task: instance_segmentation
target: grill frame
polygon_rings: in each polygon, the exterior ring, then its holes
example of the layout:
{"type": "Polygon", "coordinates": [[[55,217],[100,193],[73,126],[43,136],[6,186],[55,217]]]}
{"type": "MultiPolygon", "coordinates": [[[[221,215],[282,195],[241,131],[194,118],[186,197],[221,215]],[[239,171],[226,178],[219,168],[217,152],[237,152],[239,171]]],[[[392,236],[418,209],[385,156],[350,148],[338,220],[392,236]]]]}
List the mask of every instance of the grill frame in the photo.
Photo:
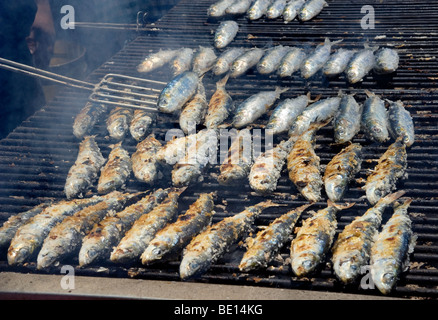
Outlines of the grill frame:
{"type": "MultiPolygon", "coordinates": [[[[349,31],[332,31],[328,34],[320,33],[323,28],[336,26],[342,8],[352,0],[333,3],[315,19],[307,23],[291,22],[287,28],[279,21],[262,21],[248,22],[243,16],[236,19],[244,27],[233,44],[262,47],[268,43],[309,47],[323,41],[326,35],[333,41],[344,38],[340,46],[360,49],[365,33],[370,40],[370,44],[389,44],[398,48],[401,56],[400,68],[395,75],[384,77],[367,76],[362,84],[350,86],[341,78],[328,81],[320,77],[305,82],[297,76],[285,79],[274,76],[260,76],[253,69],[244,76],[229,81],[226,88],[237,102],[262,89],[273,89],[276,85],[291,86],[281,98],[290,98],[310,91],[313,97],[320,94],[324,97],[336,95],[339,89],[356,94],[360,100],[364,98],[364,88],[389,99],[401,97],[413,115],[418,140],[408,151],[408,180],[400,183],[399,188],[409,191],[406,195],[414,199],[410,209],[415,233],[420,237],[411,259],[414,267],[402,276],[390,297],[423,298],[436,298],[438,294],[438,216],[434,211],[438,203],[438,175],[435,170],[438,165],[438,145],[436,108],[438,104],[438,94],[432,90],[436,85],[434,77],[438,71],[430,54],[438,47],[438,35],[429,32],[433,24],[429,13],[422,19],[413,19],[417,28],[413,31],[398,23],[386,30],[388,21],[401,11],[401,7],[415,10],[428,1],[389,1],[382,5],[369,0],[360,5],[374,4],[377,11],[387,6],[396,6],[395,10],[387,13],[376,25],[376,29],[365,32],[359,27],[360,7],[356,4],[345,11],[342,22],[353,26],[349,31]],[[265,30],[272,25],[283,31],[281,37],[265,30]],[[384,31],[386,39],[374,39],[384,31]],[[424,37],[432,37],[426,42],[418,41],[424,37]],[[249,33],[256,35],[250,39],[244,37],[249,33]],[[401,34],[402,39],[389,40],[401,34]]],[[[0,223],[11,215],[25,210],[48,199],[64,199],[63,188],[67,172],[75,160],[79,141],[72,135],[72,124],[75,116],[85,104],[88,94],[69,88],[60,91],[53,101],[24,122],[6,138],[0,141],[0,204],[0,223]]],[[[196,47],[200,45],[212,45],[212,32],[222,19],[207,18],[206,11],[212,0],[204,0],[195,4],[183,0],[156,23],[147,26],[144,32],[89,76],[88,81],[97,83],[108,73],[120,73],[131,76],[140,76],[134,69],[147,53],[161,48],[196,47]],[[182,17],[186,37],[181,37],[181,31],[174,26],[182,11],[191,13],[182,17]]],[[[376,290],[358,290],[356,286],[344,287],[335,281],[331,269],[324,265],[321,272],[309,279],[296,279],[288,266],[279,271],[260,271],[243,274],[237,268],[237,258],[243,251],[239,249],[229,254],[212,266],[211,270],[194,282],[213,284],[245,285],[317,292],[348,293],[360,295],[381,296],[376,290]]],[[[202,183],[190,188],[182,199],[182,211],[202,192],[220,190],[213,222],[240,211],[244,206],[262,199],[252,193],[247,183],[242,189],[230,191],[216,184],[209,174],[202,183]],[[228,212],[223,210],[223,199],[231,206],[228,212]]],[[[109,271],[99,271],[99,267],[79,268],[73,259],[76,275],[115,278],[135,278],[147,280],[178,281],[177,262],[149,267],[129,268],[103,264],[109,271]]],[[[359,184],[353,181],[344,201],[358,201],[353,212],[338,215],[338,232],[358,214],[365,212],[367,205],[359,184]]],[[[353,140],[366,146],[364,166],[358,176],[362,179],[388,145],[371,144],[360,134],[353,140]]],[[[332,128],[330,124],[317,135],[317,152],[324,166],[336,152],[332,145],[332,128]]],[[[286,203],[289,209],[306,203],[303,198],[284,198],[289,193],[296,196],[296,191],[287,180],[287,175],[283,172],[275,200],[286,203]]],[[[39,274],[60,274],[60,267],[43,271],[37,270],[33,262],[20,268],[6,265],[3,252],[0,259],[0,271],[39,274]]],[[[108,156],[110,140],[105,137],[104,121],[99,122],[93,132],[104,156],[108,156]]],[[[174,117],[163,115],[154,131],[163,142],[165,130],[178,127],[174,117]]],[[[256,222],[257,226],[266,224],[279,215],[278,211],[267,209],[256,222]]],[[[206,74],[204,83],[209,98],[214,91],[215,83],[219,78],[206,74]]],[[[170,81],[167,66],[154,73],[154,80],[170,81]]],[[[145,186],[130,177],[127,191],[141,191],[145,186]]],[[[135,141],[129,137],[124,144],[131,155],[135,149],[135,141]]],[[[313,211],[321,208],[326,204],[322,201],[312,206],[313,211]]],[[[288,244],[281,252],[283,259],[287,258],[288,244]]],[[[430,7],[430,11],[438,10],[437,4],[430,7]]],[[[384,214],[384,223],[389,217],[389,211],[384,214]]],[[[218,165],[208,172],[217,173],[218,165]]],[[[258,123],[266,123],[266,115],[258,123]]],[[[309,214],[305,213],[302,218],[307,218],[309,214]]]]}

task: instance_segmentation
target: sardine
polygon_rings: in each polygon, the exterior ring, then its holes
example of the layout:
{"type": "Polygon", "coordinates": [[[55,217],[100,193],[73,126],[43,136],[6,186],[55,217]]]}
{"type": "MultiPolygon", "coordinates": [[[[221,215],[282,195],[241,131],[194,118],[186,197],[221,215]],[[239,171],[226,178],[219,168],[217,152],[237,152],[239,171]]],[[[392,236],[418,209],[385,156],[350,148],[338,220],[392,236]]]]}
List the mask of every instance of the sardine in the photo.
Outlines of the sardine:
{"type": "Polygon", "coordinates": [[[83,237],[90,231],[95,224],[102,220],[105,216],[113,211],[118,211],[122,209],[127,200],[134,196],[131,194],[122,194],[117,191],[113,191],[112,196],[101,202],[83,209],[70,216],[65,218],[62,222],[53,227],[45,239],[39,252],[37,259],[37,269],[43,269],[53,266],[57,263],[62,262],[67,258],[73,256],[79,252],[83,237]]]}
{"type": "Polygon", "coordinates": [[[318,15],[324,8],[324,7],[328,6],[327,2],[323,0],[311,0],[306,2],[300,10],[298,15],[300,20],[303,21],[308,21],[312,19],[318,15]]]}
{"type": "Polygon", "coordinates": [[[136,145],[136,151],[132,154],[131,158],[132,170],[135,177],[140,181],[144,182],[148,184],[153,184],[159,178],[160,174],[160,164],[158,163],[157,154],[162,146],[160,142],[155,138],[154,134],[152,134],[136,145]]]}
{"type": "Polygon", "coordinates": [[[187,71],[191,70],[193,57],[194,57],[194,50],[191,48],[182,48],[177,55],[173,61],[172,60],[171,66],[173,73],[174,77],[186,71],[187,71]]]}
{"type": "Polygon", "coordinates": [[[205,125],[207,129],[215,129],[226,120],[235,109],[235,104],[232,98],[226,90],[225,87],[227,82],[229,78],[229,73],[225,77],[216,83],[216,90],[209,101],[207,113],[205,117],[205,125]]]}
{"type": "Polygon", "coordinates": [[[217,49],[222,49],[229,45],[234,39],[239,31],[239,27],[238,23],[232,20],[225,20],[227,21],[222,21],[219,25],[215,33],[214,38],[214,44],[217,49]]]}
{"type": "Polygon", "coordinates": [[[287,241],[291,235],[292,231],[301,215],[311,204],[307,204],[289,211],[277,218],[253,238],[247,238],[248,248],[241,260],[239,267],[240,271],[247,272],[255,269],[267,267],[287,241]]]}
{"type": "Polygon", "coordinates": [[[334,132],[334,138],[335,142],[340,144],[345,143],[352,140],[355,135],[360,131],[363,107],[363,105],[358,103],[355,99],[353,95],[344,95],[341,100],[339,108],[337,113],[335,114],[333,122],[334,132]]]}
{"type": "Polygon", "coordinates": [[[157,232],[166,226],[170,222],[174,221],[178,214],[178,202],[180,194],[179,190],[174,192],[169,192],[168,197],[151,211],[143,215],[138,219],[134,223],[111,253],[110,258],[112,262],[119,263],[133,263],[137,262],[144,251],[157,232]]]}
{"type": "Polygon", "coordinates": [[[258,93],[251,96],[241,103],[236,110],[233,120],[233,126],[237,128],[241,128],[248,125],[252,123],[266,113],[279,97],[283,93],[290,89],[288,88],[275,87],[277,88],[273,91],[263,91],[258,93]]]}
{"type": "Polygon", "coordinates": [[[9,265],[20,265],[34,258],[34,257],[38,252],[42,245],[44,240],[52,228],[62,221],[67,217],[72,215],[86,207],[96,204],[109,196],[95,196],[91,198],[81,199],[77,199],[66,201],[60,201],[46,208],[40,213],[36,215],[19,227],[11,241],[7,255],[9,265]]]}
{"type": "Polygon", "coordinates": [[[370,140],[380,142],[384,142],[390,139],[388,130],[389,124],[388,117],[384,101],[379,97],[373,93],[366,91],[368,97],[364,103],[363,107],[362,118],[362,128],[365,134],[370,140]]]}
{"type": "Polygon", "coordinates": [[[269,74],[275,72],[279,66],[282,61],[283,57],[287,54],[290,49],[290,47],[279,45],[266,51],[266,52],[257,64],[256,69],[261,74],[269,74]]]}
{"type": "Polygon", "coordinates": [[[280,178],[282,170],[286,162],[286,159],[293,146],[293,138],[280,142],[276,147],[267,151],[256,158],[251,168],[249,176],[249,183],[251,188],[258,193],[265,194],[269,194],[276,190],[279,178],[280,178]]]}
{"type": "Polygon", "coordinates": [[[278,205],[270,201],[266,201],[247,208],[243,211],[233,216],[228,217],[210,226],[204,231],[192,239],[183,252],[183,256],[180,265],[180,276],[183,280],[200,275],[209,269],[212,264],[214,263],[234,244],[251,228],[255,220],[265,208],[278,205]]]}
{"type": "Polygon", "coordinates": [[[243,54],[246,50],[245,48],[237,47],[235,48],[230,48],[225,51],[219,56],[214,65],[212,71],[215,75],[222,75],[226,73],[230,70],[232,64],[235,60],[235,59],[243,54]]]}
{"type": "Polygon", "coordinates": [[[234,138],[232,136],[232,142],[228,151],[228,155],[224,161],[220,166],[220,174],[217,179],[220,185],[233,185],[247,179],[249,173],[253,162],[252,155],[252,141],[250,131],[247,129],[243,129],[236,134],[234,138]]]}
{"type": "Polygon", "coordinates": [[[290,253],[291,261],[291,265],[294,272],[298,277],[306,276],[312,273],[323,261],[333,242],[337,226],[337,219],[336,214],[338,211],[347,209],[353,206],[355,203],[342,205],[336,204],[328,200],[328,204],[326,208],[319,210],[303,222],[291,244],[290,253]]]}
{"type": "Polygon", "coordinates": [[[310,100],[310,94],[299,96],[293,99],[286,99],[280,102],[275,108],[270,117],[266,126],[266,129],[272,130],[272,134],[280,134],[289,130],[297,117],[300,115],[307,106],[310,100]]]}
{"type": "Polygon", "coordinates": [[[87,102],[85,106],[79,113],[75,118],[73,126],[73,134],[79,139],[83,139],[85,136],[90,134],[93,128],[98,121],[101,117],[107,110],[106,106],[102,104],[98,104],[87,102]]]}
{"type": "Polygon", "coordinates": [[[349,224],[348,224],[338,236],[332,248],[332,258],[333,268],[336,275],[342,282],[346,284],[354,282],[363,272],[363,268],[369,264],[371,249],[372,245],[377,234],[382,220],[382,215],[386,208],[406,192],[400,191],[393,194],[388,195],[378,201],[374,207],[369,208],[362,216],[358,216],[349,224]]]}
{"type": "Polygon", "coordinates": [[[191,185],[190,184],[202,181],[203,177],[203,173],[212,160],[216,161],[217,147],[218,147],[216,130],[211,129],[205,129],[196,134],[196,141],[190,145],[187,149],[186,155],[174,165],[172,172],[172,181],[173,185],[178,187],[191,185]]]}
{"type": "Polygon", "coordinates": [[[235,0],[219,0],[211,5],[208,9],[207,12],[208,15],[212,17],[220,17],[224,15],[225,15],[226,10],[229,6],[233,4],[235,0]]]}
{"type": "Polygon", "coordinates": [[[235,0],[226,10],[225,12],[228,14],[232,14],[236,15],[238,14],[242,14],[246,13],[249,9],[253,1],[254,0],[235,0]]]}
{"type": "Polygon", "coordinates": [[[306,57],[301,66],[301,76],[306,79],[310,78],[318,72],[326,63],[329,59],[331,54],[331,50],[333,45],[342,41],[342,40],[331,42],[327,37],[322,45],[320,44],[306,57]]]}
{"type": "Polygon", "coordinates": [[[317,123],[321,123],[328,120],[332,119],[338,110],[341,101],[341,97],[337,96],[320,100],[306,107],[300,115],[296,119],[289,131],[289,136],[293,136],[297,137],[299,136],[309,129],[310,125],[317,123]]]}
{"type": "Polygon", "coordinates": [[[123,188],[132,171],[131,158],[128,151],[123,148],[121,142],[114,145],[110,145],[111,151],[109,155],[106,163],[101,170],[100,176],[98,181],[97,190],[100,194],[104,194],[123,188]]]}
{"type": "Polygon", "coordinates": [[[156,152],[155,158],[159,164],[164,165],[168,165],[172,166],[175,164],[186,155],[186,150],[192,143],[196,141],[196,134],[190,134],[185,136],[179,137],[175,137],[174,139],[167,141],[165,145],[156,152]]]}
{"type": "Polygon", "coordinates": [[[142,263],[145,265],[160,261],[165,261],[180,253],[187,244],[198,234],[206,229],[211,223],[214,213],[214,207],[213,194],[202,193],[195,202],[191,204],[187,211],[183,214],[179,216],[176,222],[169,224],[164,228],[156,233],[155,237],[150,242],[141,256],[142,263]]]}
{"type": "Polygon", "coordinates": [[[358,144],[351,144],[343,149],[336,155],[333,158],[327,165],[325,171],[323,181],[324,179],[325,190],[328,197],[331,201],[336,202],[340,201],[343,197],[348,187],[349,183],[361,169],[362,159],[362,146],[358,144]]]}
{"type": "Polygon", "coordinates": [[[362,79],[374,68],[376,62],[375,59],[374,52],[377,48],[371,48],[365,44],[365,48],[355,53],[355,54],[351,59],[347,67],[346,71],[347,78],[349,82],[353,84],[363,80],[362,79]]]}
{"type": "Polygon", "coordinates": [[[376,63],[374,67],[374,71],[379,74],[386,74],[395,72],[398,68],[399,64],[399,56],[396,50],[388,48],[380,48],[375,54],[375,61],[376,63]]]}
{"type": "Polygon", "coordinates": [[[290,76],[301,68],[301,66],[304,61],[306,57],[306,55],[303,49],[294,47],[289,50],[283,58],[280,63],[277,69],[277,72],[280,77],[286,77],[290,76]]]}
{"type": "Polygon", "coordinates": [[[249,20],[255,20],[259,19],[264,15],[268,12],[267,11],[273,0],[255,0],[254,2],[249,9],[248,8],[247,15],[249,20]]]}
{"type": "Polygon", "coordinates": [[[382,230],[378,235],[371,249],[371,256],[370,271],[373,282],[382,294],[389,294],[394,286],[401,272],[406,271],[409,267],[409,256],[414,250],[417,237],[412,230],[412,223],[407,210],[411,203],[412,199],[407,199],[404,203],[394,207],[394,213],[385,225],[382,230]]]}
{"type": "Polygon", "coordinates": [[[197,92],[191,100],[184,106],[179,118],[179,123],[181,128],[185,134],[196,131],[196,127],[202,123],[203,123],[208,107],[208,103],[204,87],[201,79],[198,85],[197,92]]]}
{"type": "Polygon", "coordinates": [[[379,158],[378,163],[370,175],[368,175],[366,183],[362,188],[366,191],[366,197],[371,204],[375,204],[378,200],[391,192],[396,186],[397,181],[404,176],[407,166],[407,159],[406,146],[400,137],[397,141],[390,145],[384,154],[379,158]]]}
{"type": "Polygon", "coordinates": [[[306,1],[304,0],[289,0],[291,1],[287,2],[286,6],[283,12],[283,19],[285,23],[287,23],[294,20],[297,16],[301,8],[302,8],[306,1]]]}
{"type": "Polygon", "coordinates": [[[153,112],[149,112],[144,110],[136,109],[134,112],[133,117],[130,123],[129,129],[132,137],[137,141],[141,141],[149,134],[150,134],[157,119],[157,113],[153,112]]]}
{"type": "Polygon", "coordinates": [[[196,92],[199,81],[199,75],[195,72],[189,71],[185,71],[172,79],[161,92],[159,97],[157,106],[158,110],[164,113],[175,113],[179,111],[183,107],[185,103],[191,99],[196,92]]]}
{"type": "Polygon", "coordinates": [[[81,248],[79,252],[79,266],[86,266],[98,262],[108,260],[112,251],[113,247],[117,245],[125,234],[142,215],[149,213],[152,209],[163,201],[168,194],[169,189],[158,189],[158,190],[145,196],[137,202],[127,207],[113,216],[111,215],[107,216],[101,221],[95,224],[90,232],[83,238],[81,248]]]}
{"type": "Polygon", "coordinates": [[[79,147],[79,151],[75,162],[68,172],[64,189],[67,199],[69,199],[82,196],[92,185],[97,180],[100,170],[105,162],[105,158],[103,157],[97,144],[94,136],[86,136],[80,144],[79,147]]]}
{"type": "Polygon", "coordinates": [[[415,132],[413,120],[410,112],[406,110],[402,102],[400,101],[393,102],[387,100],[389,103],[388,115],[389,125],[388,129],[390,134],[392,138],[396,140],[397,138],[402,137],[404,143],[409,147],[414,143],[415,139],[415,132]]]}
{"type": "Polygon", "coordinates": [[[117,141],[123,140],[126,135],[129,131],[129,127],[134,114],[134,111],[130,108],[116,107],[111,110],[106,122],[107,130],[111,138],[117,141]]]}
{"type": "Polygon", "coordinates": [[[0,228],[0,248],[6,248],[8,247],[16,232],[19,228],[28,222],[32,218],[36,215],[41,213],[44,209],[51,205],[49,203],[43,203],[36,206],[29,210],[10,216],[3,224],[0,228]]]}
{"type": "Polygon", "coordinates": [[[266,15],[268,19],[274,19],[278,18],[282,15],[287,3],[287,0],[273,0],[273,1],[270,5],[267,10],[266,15]]]}
{"type": "Polygon", "coordinates": [[[322,70],[324,75],[330,77],[336,76],[342,74],[346,69],[351,59],[355,53],[355,51],[346,49],[340,48],[333,54],[330,57],[324,66],[322,70]]]}
{"type": "Polygon", "coordinates": [[[137,67],[137,71],[141,73],[145,73],[150,72],[164,66],[165,65],[174,59],[179,52],[181,50],[177,49],[179,50],[167,49],[169,50],[162,50],[150,54],[146,57],[144,59],[137,67]]]}
{"type": "Polygon", "coordinates": [[[232,65],[230,69],[230,78],[236,78],[244,74],[258,63],[264,54],[264,50],[259,48],[253,48],[248,50],[240,56],[236,58],[232,65]]]}
{"type": "Polygon", "coordinates": [[[321,198],[321,190],[323,185],[323,181],[320,170],[320,159],[316,154],[314,148],[314,143],[316,132],[319,128],[319,126],[312,126],[309,130],[298,137],[292,149],[287,157],[287,167],[289,178],[294,184],[303,197],[312,202],[318,202],[321,198]]]}
{"type": "Polygon", "coordinates": [[[213,66],[217,59],[217,57],[213,48],[211,47],[206,47],[200,46],[196,52],[195,53],[193,59],[192,71],[196,73],[200,76],[204,75],[213,66]]]}

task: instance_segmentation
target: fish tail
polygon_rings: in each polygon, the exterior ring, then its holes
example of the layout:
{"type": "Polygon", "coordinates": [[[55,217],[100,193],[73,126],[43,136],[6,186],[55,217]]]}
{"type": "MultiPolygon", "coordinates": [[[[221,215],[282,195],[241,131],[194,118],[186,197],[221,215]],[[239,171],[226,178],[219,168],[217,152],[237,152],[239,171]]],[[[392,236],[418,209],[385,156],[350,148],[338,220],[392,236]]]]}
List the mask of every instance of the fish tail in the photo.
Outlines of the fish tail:
{"type": "Polygon", "coordinates": [[[356,203],[352,203],[338,204],[334,202],[329,199],[327,201],[327,205],[330,207],[334,207],[339,210],[343,210],[348,209],[354,206],[355,204],[356,203]]]}
{"type": "Polygon", "coordinates": [[[369,97],[370,98],[375,96],[376,95],[372,92],[366,89],[364,91],[368,98],[369,97]]]}
{"type": "Polygon", "coordinates": [[[408,208],[412,202],[413,200],[410,198],[409,198],[402,203],[395,202],[394,205],[394,209],[403,208],[408,208]]]}
{"type": "Polygon", "coordinates": [[[222,79],[217,82],[217,87],[223,88],[223,86],[224,88],[229,79],[230,75],[229,71],[222,79]]]}
{"type": "Polygon", "coordinates": [[[402,190],[392,193],[388,195],[381,199],[382,202],[386,204],[388,204],[392,203],[398,199],[406,193],[406,191],[402,190]]]}

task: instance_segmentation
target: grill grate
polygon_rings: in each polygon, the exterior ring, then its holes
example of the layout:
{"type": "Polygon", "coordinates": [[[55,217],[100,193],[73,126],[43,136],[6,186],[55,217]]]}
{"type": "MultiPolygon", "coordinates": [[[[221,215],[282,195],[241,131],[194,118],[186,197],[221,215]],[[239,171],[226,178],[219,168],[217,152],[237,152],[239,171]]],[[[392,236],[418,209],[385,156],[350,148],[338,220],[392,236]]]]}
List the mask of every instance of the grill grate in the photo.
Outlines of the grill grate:
{"type": "MultiPolygon", "coordinates": [[[[391,295],[412,298],[421,297],[438,298],[438,215],[436,211],[438,204],[438,138],[437,119],[438,95],[434,90],[438,76],[436,52],[438,45],[437,22],[438,4],[432,1],[362,1],[360,5],[354,1],[330,1],[330,6],[312,21],[305,23],[294,21],[285,25],[281,19],[271,21],[263,20],[248,22],[244,16],[235,17],[242,29],[231,46],[260,47],[279,44],[308,47],[323,41],[326,36],[333,40],[344,39],[339,47],[360,48],[368,38],[369,44],[396,47],[400,55],[400,68],[395,74],[383,77],[370,74],[358,85],[348,85],[342,76],[329,81],[321,77],[305,81],[298,76],[282,79],[275,76],[262,76],[253,71],[236,79],[230,79],[226,88],[237,103],[261,90],[272,89],[278,85],[291,87],[281,98],[291,98],[311,91],[312,96],[335,96],[340,88],[349,93],[356,93],[357,100],[365,99],[364,89],[368,89],[388,99],[403,101],[414,118],[417,141],[408,151],[408,179],[399,183],[398,188],[408,191],[405,195],[414,199],[410,209],[414,232],[419,236],[411,261],[411,269],[402,275],[391,295]],[[361,5],[372,4],[376,14],[376,29],[364,30],[360,28],[361,5]]],[[[48,199],[64,199],[63,187],[68,170],[75,161],[79,142],[72,134],[73,119],[87,101],[88,94],[67,87],[50,103],[27,120],[0,143],[0,224],[12,215],[25,210],[48,199]]],[[[206,11],[212,0],[204,0],[193,3],[187,0],[182,1],[112,58],[91,74],[88,81],[98,83],[106,74],[111,73],[139,76],[135,68],[145,55],[163,48],[196,47],[200,45],[213,45],[213,32],[221,20],[208,18],[206,11]]],[[[195,281],[214,283],[239,284],[295,289],[304,289],[377,295],[379,291],[361,289],[356,285],[347,288],[337,282],[329,265],[324,264],[312,278],[296,278],[287,264],[282,267],[278,264],[267,270],[242,274],[236,267],[244,250],[237,248],[218,261],[205,275],[195,281]]],[[[247,183],[234,189],[219,186],[213,176],[218,170],[218,165],[210,169],[203,182],[188,188],[181,200],[182,211],[202,192],[218,191],[215,221],[241,211],[245,207],[263,199],[254,194],[247,183]]],[[[128,268],[105,263],[98,266],[83,268],[76,267],[76,275],[115,277],[130,277],[161,280],[178,280],[179,261],[144,268],[139,266],[128,268]]],[[[279,211],[274,208],[267,209],[256,221],[256,226],[265,225],[287,210],[307,203],[298,194],[283,171],[277,191],[272,198],[287,205],[279,211]]],[[[344,201],[357,202],[354,207],[341,213],[338,219],[338,233],[356,216],[364,213],[368,206],[360,183],[353,181],[344,201]]],[[[357,178],[364,178],[388,145],[372,144],[359,133],[354,140],[364,146],[365,161],[357,178]]],[[[324,166],[340,149],[333,145],[333,128],[328,126],[320,130],[317,139],[317,152],[324,166]]],[[[39,271],[33,262],[21,267],[9,267],[3,252],[0,256],[0,271],[31,272],[59,274],[59,270],[39,271]]],[[[166,131],[171,128],[178,128],[177,120],[169,115],[160,115],[155,131],[158,139],[163,142],[166,131]]],[[[103,120],[92,131],[104,155],[108,156],[110,142],[103,120]]],[[[212,96],[218,78],[208,73],[204,78],[207,95],[212,96]]],[[[170,80],[170,71],[166,66],[153,74],[155,80],[166,81],[170,80]]],[[[129,191],[144,191],[146,186],[131,177],[127,185],[129,191]]],[[[135,151],[136,142],[128,137],[123,144],[131,154],[135,151]]],[[[287,259],[289,249],[289,244],[280,251],[282,259],[287,259]]],[[[310,208],[316,210],[324,207],[326,202],[320,201],[310,208]]],[[[170,182],[165,180],[156,187],[168,187],[170,182]]],[[[67,263],[77,266],[77,260],[73,259],[67,263]]],[[[385,212],[384,222],[389,218],[390,212],[385,212]]],[[[257,122],[266,123],[267,115],[257,122]]]]}

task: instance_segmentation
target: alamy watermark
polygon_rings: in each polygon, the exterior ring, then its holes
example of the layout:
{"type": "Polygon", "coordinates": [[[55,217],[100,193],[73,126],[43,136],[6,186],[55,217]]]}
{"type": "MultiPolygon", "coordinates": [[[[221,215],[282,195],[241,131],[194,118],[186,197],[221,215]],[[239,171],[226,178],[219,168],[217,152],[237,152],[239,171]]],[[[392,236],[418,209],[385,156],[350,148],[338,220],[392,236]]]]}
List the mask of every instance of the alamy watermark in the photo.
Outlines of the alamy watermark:
{"type": "Polygon", "coordinates": [[[63,265],[61,268],[61,274],[66,274],[61,278],[60,285],[63,290],[74,290],[75,288],[75,271],[73,266],[69,265],[63,265]]]}
{"type": "Polygon", "coordinates": [[[375,29],[375,11],[373,6],[369,5],[364,5],[361,9],[361,13],[366,15],[362,17],[361,22],[361,28],[365,30],[370,29],[375,29]]]}

